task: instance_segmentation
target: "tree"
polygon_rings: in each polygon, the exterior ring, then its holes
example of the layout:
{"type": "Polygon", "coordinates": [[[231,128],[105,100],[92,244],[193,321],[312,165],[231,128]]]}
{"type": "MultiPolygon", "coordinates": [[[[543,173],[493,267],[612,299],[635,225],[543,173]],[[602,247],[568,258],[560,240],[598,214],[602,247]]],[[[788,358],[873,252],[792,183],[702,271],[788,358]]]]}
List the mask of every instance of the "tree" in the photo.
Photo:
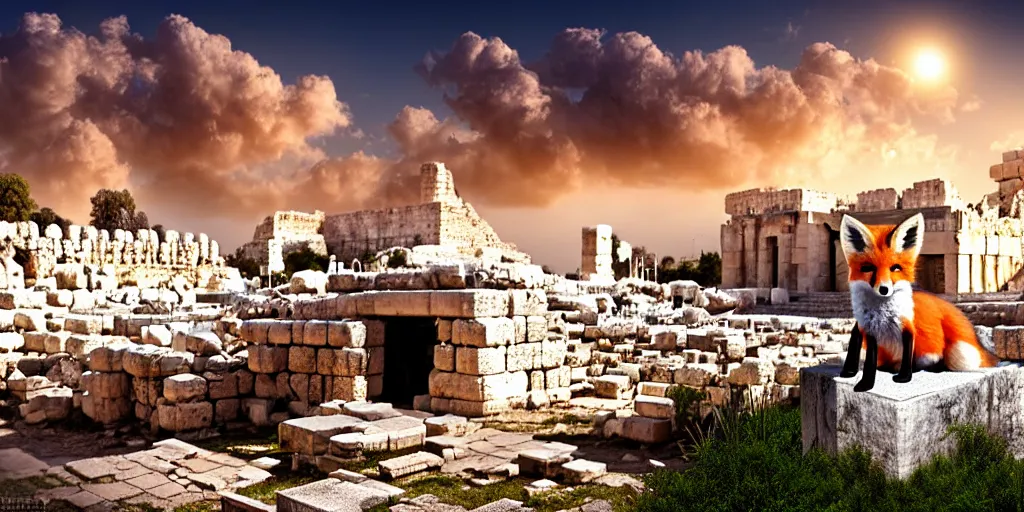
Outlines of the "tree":
{"type": "Polygon", "coordinates": [[[664,256],[661,260],[659,266],[659,270],[662,268],[670,268],[675,267],[676,261],[674,257],[670,256],[664,256]]]}
{"type": "Polygon", "coordinates": [[[0,220],[11,222],[21,222],[30,220],[31,213],[36,210],[37,206],[30,194],[30,187],[27,181],[19,174],[0,174],[0,220]]]}
{"type": "Polygon", "coordinates": [[[692,280],[705,287],[719,285],[721,281],[721,256],[716,252],[702,253],[698,260],[680,260],[672,266],[664,265],[666,259],[662,260],[663,265],[659,267],[658,282],[665,283],[677,280],[692,280]]]}
{"type": "Polygon", "coordinates": [[[245,278],[250,278],[260,276],[259,266],[254,259],[246,257],[242,247],[238,247],[234,254],[230,254],[225,257],[225,265],[239,269],[240,274],[245,278]]]}
{"type": "Polygon", "coordinates": [[[158,239],[160,241],[166,241],[166,230],[162,224],[158,224],[151,227],[151,229],[157,233],[158,239]]]}
{"type": "Polygon", "coordinates": [[[291,275],[298,271],[307,270],[313,270],[326,271],[329,266],[329,258],[325,256],[321,256],[317,254],[310,248],[306,245],[302,250],[289,253],[283,257],[285,269],[284,274],[290,279],[291,275]]]}
{"type": "Polygon", "coordinates": [[[104,229],[111,233],[118,229],[128,230],[133,232],[149,228],[148,218],[143,211],[136,212],[136,204],[130,192],[126,189],[119,191],[101,189],[91,199],[92,208],[91,215],[91,224],[98,229],[104,229]]]}
{"type": "Polygon", "coordinates": [[[706,253],[702,251],[700,258],[698,261],[696,270],[699,277],[698,283],[704,286],[716,286],[721,283],[722,263],[720,254],[717,252],[712,252],[706,253]]]}
{"type": "Polygon", "coordinates": [[[60,226],[62,232],[66,233],[71,223],[71,221],[62,217],[49,207],[45,207],[37,211],[32,213],[29,220],[33,221],[39,226],[40,230],[45,230],[49,225],[54,224],[60,226]]]}

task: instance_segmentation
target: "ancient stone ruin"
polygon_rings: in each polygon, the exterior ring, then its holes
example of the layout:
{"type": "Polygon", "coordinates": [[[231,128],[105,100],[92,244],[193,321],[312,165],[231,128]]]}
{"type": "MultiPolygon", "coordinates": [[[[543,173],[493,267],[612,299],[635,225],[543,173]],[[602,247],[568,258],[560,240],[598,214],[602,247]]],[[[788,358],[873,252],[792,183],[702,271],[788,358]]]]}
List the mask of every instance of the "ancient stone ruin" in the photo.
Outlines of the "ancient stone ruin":
{"type": "Polygon", "coordinates": [[[407,247],[433,245],[456,249],[471,256],[479,251],[492,252],[499,258],[509,261],[529,263],[529,256],[519,251],[514,245],[502,241],[488,223],[480,217],[472,206],[458,195],[451,173],[443,163],[425,163],[421,169],[421,183],[420,204],[382,209],[327,215],[319,211],[312,214],[297,212],[278,212],[267,218],[256,228],[253,240],[244,246],[245,254],[262,265],[269,265],[271,273],[283,270],[282,255],[306,247],[321,255],[331,254],[344,264],[393,247],[407,247]]]}
{"type": "Polygon", "coordinates": [[[832,194],[803,189],[783,190],[751,190],[729,194],[725,202],[726,211],[731,217],[721,230],[723,288],[777,288],[803,293],[846,290],[846,263],[838,243],[838,228],[843,214],[850,214],[866,223],[897,223],[920,211],[926,218],[925,242],[918,263],[918,283],[923,289],[942,294],[986,293],[1008,289],[1020,292],[1024,230],[1021,210],[1022,182],[1019,170],[1024,152],[1012,151],[1003,155],[1004,162],[993,166],[989,174],[1000,186],[976,205],[965,204],[951,183],[937,179],[917,183],[900,194],[892,188],[859,192],[853,202],[832,194]]]}
{"type": "MultiPolygon", "coordinates": [[[[751,288],[706,288],[688,280],[661,284],[632,277],[614,279],[610,225],[582,230],[583,280],[552,275],[511,252],[457,195],[442,164],[425,164],[423,206],[334,216],[280,212],[259,227],[247,250],[265,252],[271,268],[284,250],[306,247],[348,258],[356,251],[379,251],[365,268],[296,272],[285,286],[254,289],[223,264],[218,248],[204,236],[113,233],[114,237],[82,227],[40,238],[31,224],[0,225],[8,236],[4,264],[7,287],[0,291],[0,399],[23,428],[88,426],[139,450],[52,463],[15,449],[0,449],[0,475],[58,475],[64,484],[39,496],[69,501],[81,508],[143,502],[162,509],[202,500],[221,500],[224,509],[271,510],[271,506],[237,494],[284,468],[314,467],[324,478],[276,493],[276,508],[309,510],[366,509],[386,503],[426,508],[424,499],[403,499],[402,478],[431,472],[462,477],[473,486],[527,476],[530,492],[583,485],[641,485],[617,472],[640,461],[644,471],[664,462],[637,459],[637,450],[674,445],[681,413],[706,417],[714,407],[801,402],[805,443],[838,450],[863,437],[892,474],[901,475],[943,446],[938,433],[958,415],[931,422],[912,404],[925,402],[987,421],[997,431],[1022,438],[1013,411],[982,415],[992,397],[1019,401],[1018,368],[936,382],[915,378],[924,388],[879,387],[874,395],[853,395],[849,383],[830,374],[843,361],[853,323],[849,315],[791,316],[767,309],[790,307],[789,289],[807,264],[789,262],[785,281],[768,281],[758,272],[751,288]],[[281,451],[289,455],[245,460],[188,443],[275,428],[281,451]],[[568,430],[562,416],[586,419],[581,434],[602,440],[610,456],[544,437],[542,424],[554,419],[550,432],[568,430]],[[894,430],[910,424],[927,446],[907,438],[892,446],[857,426],[873,424],[882,415],[894,430]],[[404,224],[404,212],[440,212],[421,233],[404,224]],[[535,418],[532,429],[503,431],[501,425],[535,418]],[[378,460],[370,470],[353,470],[352,462],[378,460]],[[680,411],[683,396],[694,396],[693,411],[680,411]]],[[[722,232],[738,229],[749,245],[776,231],[782,246],[810,236],[836,215],[829,197],[792,190],[732,196],[729,203],[740,214],[722,232]],[[754,210],[769,195],[780,211],[754,210]]],[[[1024,360],[1024,301],[974,295],[959,303],[1004,360],[1024,360]]],[[[974,219],[944,184],[918,185],[896,200],[947,218],[974,219]]],[[[894,195],[870,193],[857,204],[890,205],[894,195]]],[[[763,247],[739,253],[763,270],[763,247]]],[[[926,247],[945,237],[940,219],[928,217],[936,233],[926,247]]],[[[504,501],[501,510],[522,510],[522,503],[504,501]]],[[[619,244],[623,257],[633,257],[629,244],[619,244]]]]}

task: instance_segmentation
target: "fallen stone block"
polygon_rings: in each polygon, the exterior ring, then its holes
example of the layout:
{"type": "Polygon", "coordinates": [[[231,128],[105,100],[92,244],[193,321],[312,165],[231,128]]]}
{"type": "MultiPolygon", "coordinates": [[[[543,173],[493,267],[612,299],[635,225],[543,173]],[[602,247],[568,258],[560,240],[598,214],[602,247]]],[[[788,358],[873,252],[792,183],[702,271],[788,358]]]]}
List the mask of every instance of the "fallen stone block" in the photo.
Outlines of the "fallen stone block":
{"type": "Polygon", "coordinates": [[[623,375],[605,375],[594,380],[595,394],[601,398],[618,399],[631,398],[633,389],[630,377],[623,375]]]}
{"type": "Polygon", "coordinates": [[[863,374],[848,378],[838,378],[840,366],[817,366],[801,370],[800,393],[803,446],[805,453],[815,446],[829,453],[837,453],[859,444],[893,477],[906,478],[919,466],[926,463],[936,454],[947,453],[954,447],[955,439],[947,434],[947,429],[954,424],[977,424],[1006,439],[1010,453],[1019,458],[1024,457],[1024,427],[1019,420],[1024,399],[1024,369],[1012,367],[988,369],[977,372],[915,372],[910,383],[894,383],[889,372],[878,371],[874,387],[870,391],[858,393],[852,390],[863,374]]]}
{"type": "Polygon", "coordinates": [[[764,385],[770,383],[775,374],[775,368],[772,362],[758,357],[745,357],[738,367],[730,370],[727,379],[730,384],[738,386],[755,386],[764,385]]]}
{"type": "Polygon", "coordinates": [[[475,422],[471,422],[465,417],[449,414],[427,418],[423,421],[426,427],[426,436],[430,437],[435,436],[463,436],[473,432],[479,428],[479,424],[475,422]]]}
{"type": "Polygon", "coordinates": [[[164,379],[163,384],[163,389],[164,397],[168,400],[175,403],[182,403],[204,398],[207,392],[207,381],[202,377],[198,375],[188,374],[179,374],[164,379]]]}
{"type": "Polygon", "coordinates": [[[635,400],[634,405],[635,412],[640,416],[649,418],[666,419],[671,419],[675,417],[675,403],[673,399],[669,398],[642,395],[638,395],[635,400]]]}
{"type": "Polygon", "coordinates": [[[672,429],[672,424],[671,420],[665,419],[659,419],[636,416],[623,418],[621,438],[622,437],[646,444],[652,444],[665,442],[671,439],[672,429]]]}
{"type": "Polygon", "coordinates": [[[347,402],[342,407],[342,413],[365,421],[373,421],[402,416],[400,412],[396,411],[390,403],[351,402],[347,402]]]}
{"type": "Polygon", "coordinates": [[[358,510],[367,510],[387,502],[389,498],[388,493],[362,484],[357,484],[332,478],[322,480],[277,492],[276,508],[278,512],[308,512],[312,511],[335,512],[352,512],[358,510]]]}
{"type": "Polygon", "coordinates": [[[567,484],[582,484],[590,482],[605,475],[607,471],[607,467],[605,463],[590,461],[582,459],[577,459],[563,464],[560,471],[567,484]]]}
{"type": "Polygon", "coordinates": [[[332,437],[353,430],[364,422],[358,418],[342,415],[332,415],[330,416],[313,416],[288,420],[278,425],[278,435],[282,449],[296,453],[313,456],[326,454],[329,450],[332,437]]]}
{"type": "Polygon", "coordinates": [[[364,452],[381,452],[389,450],[389,436],[387,432],[373,431],[375,432],[352,432],[339,434],[330,438],[330,454],[341,457],[349,457],[356,456],[364,452]]]}
{"type": "Polygon", "coordinates": [[[529,476],[536,476],[548,478],[554,478],[559,476],[559,471],[562,465],[573,460],[573,457],[567,452],[552,449],[543,448],[527,450],[519,453],[515,461],[519,466],[519,471],[520,475],[529,476]]]}
{"type": "Polygon", "coordinates": [[[220,496],[220,508],[221,512],[275,512],[278,508],[274,505],[269,505],[255,499],[247,497],[227,491],[221,491],[217,494],[220,496]]]}
{"type": "Polygon", "coordinates": [[[390,479],[394,479],[423,471],[440,468],[444,463],[444,459],[432,453],[422,451],[378,462],[380,474],[390,479]]]}

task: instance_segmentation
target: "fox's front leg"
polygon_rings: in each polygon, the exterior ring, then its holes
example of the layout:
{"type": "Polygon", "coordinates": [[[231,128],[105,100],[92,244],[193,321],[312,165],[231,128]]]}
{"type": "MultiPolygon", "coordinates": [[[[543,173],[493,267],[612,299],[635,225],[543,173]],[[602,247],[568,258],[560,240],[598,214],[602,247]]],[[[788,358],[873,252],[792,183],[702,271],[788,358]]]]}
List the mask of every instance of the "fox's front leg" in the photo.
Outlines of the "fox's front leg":
{"type": "Polygon", "coordinates": [[[848,352],[844,365],[839,375],[844,378],[852,377],[856,375],[859,369],[860,356],[861,346],[863,342],[859,325],[855,323],[852,329],[849,341],[848,352]]]}
{"type": "Polygon", "coordinates": [[[899,383],[905,383],[910,382],[912,378],[914,354],[914,334],[908,329],[904,329],[902,335],[902,348],[903,354],[900,368],[897,374],[893,376],[893,381],[899,383]]]}
{"type": "Polygon", "coordinates": [[[861,392],[870,390],[874,387],[878,360],[878,350],[877,339],[873,336],[869,334],[866,336],[867,344],[866,358],[864,365],[862,378],[854,387],[854,392],[861,392]]]}

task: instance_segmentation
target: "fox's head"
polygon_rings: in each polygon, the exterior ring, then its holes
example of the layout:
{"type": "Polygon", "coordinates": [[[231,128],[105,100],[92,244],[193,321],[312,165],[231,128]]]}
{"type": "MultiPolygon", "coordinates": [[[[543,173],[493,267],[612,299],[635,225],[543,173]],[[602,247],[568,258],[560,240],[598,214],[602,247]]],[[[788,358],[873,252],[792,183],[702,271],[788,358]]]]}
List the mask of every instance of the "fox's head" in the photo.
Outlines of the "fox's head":
{"type": "Polygon", "coordinates": [[[899,289],[910,289],[910,285],[915,281],[915,271],[916,261],[922,246],[924,231],[924,216],[919,213],[897,225],[866,225],[848,215],[843,216],[840,231],[840,240],[849,268],[849,279],[852,286],[869,286],[879,297],[889,297],[899,289]]]}

